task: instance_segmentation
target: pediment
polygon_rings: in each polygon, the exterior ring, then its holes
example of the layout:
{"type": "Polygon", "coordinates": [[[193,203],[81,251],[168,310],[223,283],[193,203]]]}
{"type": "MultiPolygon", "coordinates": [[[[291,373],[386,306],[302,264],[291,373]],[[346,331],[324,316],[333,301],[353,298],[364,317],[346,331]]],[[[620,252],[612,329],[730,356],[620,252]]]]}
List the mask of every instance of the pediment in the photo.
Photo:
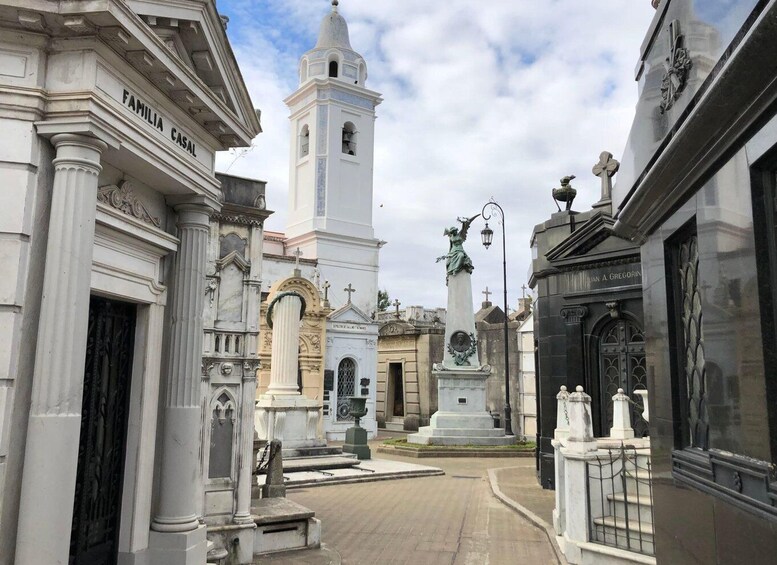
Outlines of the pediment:
{"type": "Polygon", "coordinates": [[[546,257],[549,261],[553,262],[580,257],[610,250],[603,247],[612,247],[606,245],[607,239],[612,238],[622,239],[613,232],[614,218],[600,212],[592,217],[584,226],[574,232],[564,240],[546,253],[546,257]]]}
{"type": "MultiPolygon", "coordinates": [[[[218,14],[214,2],[204,2],[200,0],[176,0],[173,4],[168,0],[128,0],[127,4],[154,33],[176,59],[180,60],[218,102],[215,108],[212,100],[199,100],[195,89],[186,87],[187,78],[168,75],[155,76],[153,69],[148,70],[155,82],[162,78],[162,85],[172,99],[200,122],[214,136],[227,146],[240,145],[245,131],[235,131],[236,124],[243,124],[254,134],[261,132],[261,127],[226,34],[225,23],[218,14]],[[237,118],[236,122],[224,119],[222,109],[228,109],[237,118]]],[[[145,52],[135,50],[127,55],[143,54],[145,52]]],[[[153,58],[146,63],[154,64],[153,58]]]]}
{"type": "Polygon", "coordinates": [[[245,273],[249,272],[250,268],[250,263],[246,261],[242,255],[237,251],[233,251],[217,261],[218,270],[222,270],[232,263],[239,269],[245,273]]]}
{"type": "Polygon", "coordinates": [[[374,323],[374,321],[362,311],[351,303],[348,304],[331,313],[328,318],[330,321],[347,323],[370,324],[374,323]]]}
{"type": "Polygon", "coordinates": [[[384,324],[379,330],[379,336],[390,336],[403,335],[407,333],[413,333],[415,330],[414,326],[406,322],[400,321],[392,321],[384,324]]]}

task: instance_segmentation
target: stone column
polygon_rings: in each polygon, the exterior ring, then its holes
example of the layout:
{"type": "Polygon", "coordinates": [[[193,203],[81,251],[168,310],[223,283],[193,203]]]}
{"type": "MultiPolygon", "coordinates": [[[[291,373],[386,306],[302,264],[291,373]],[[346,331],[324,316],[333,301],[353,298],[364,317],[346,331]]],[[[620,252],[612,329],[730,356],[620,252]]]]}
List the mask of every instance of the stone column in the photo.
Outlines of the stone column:
{"type": "Polygon", "coordinates": [[[255,463],[253,447],[254,439],[255,402],[257,381],[256,376],[257,367],[247,361],[244,371],[242,387],[240,430],[239,462],[237,496],[237,506],[234,518],[235,523],[249,523],[253,522],[251,515],[251,503],[252,475],[255,463]]]}
{"type": "Polygon", "coordinates": [[[80,135],[57,134],[51,140],[56,149],[46,260],[40,313],[20,504],[16,558],[16,565],[38,565],[44,563],[68,563],[79,445],[91,274],[98,179],[101,153],[108,147],[97,139],[80,135]]]}
{"type": "Polygon", "coordinates": [[[272,360],[270,382],[267,393],[271,395],[300,395],[297,380],[299,361],[299,339],[302,302],[300,295],[280,293],[273,301],[270,314],[272,318],[272,360]]]}
{"type": "Polygon", "coordinates": [[[203,330],[202,312],[205,295],[205,272],[210,216],[214,210],[203,202],[183,201],[174,207],[178,215],[178,235],[180,242],[174,269],[167,368],[163,378],[164,386],[162,411],[161,460],[157,505],[151,528],[152,563],[179,564],[201,564],[205,562],[206,549],[205,528],[198,521],[198,496],[201,492],[200,456],[202,423],[201,412],[201,365],[203,330]]]}

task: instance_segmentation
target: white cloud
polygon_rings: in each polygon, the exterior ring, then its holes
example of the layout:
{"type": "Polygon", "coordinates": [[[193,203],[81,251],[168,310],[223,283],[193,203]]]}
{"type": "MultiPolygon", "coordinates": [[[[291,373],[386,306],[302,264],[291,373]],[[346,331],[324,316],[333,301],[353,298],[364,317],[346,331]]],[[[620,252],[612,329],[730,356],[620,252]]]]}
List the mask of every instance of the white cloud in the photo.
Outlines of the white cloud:
{"type": "MultiPolygon", "coordinates": [[[[447,250],[442,231],[460,215],[477,213],[492,195],[505,208],[507,219],[508,289],[513,307],[530,268],[529,239],[534,225],[546,220],[555,209],[550,193],[564,174],[578,175],[573,183],[579,193],[574,209],[585,210],[598,199],[599,181],[589,172],[603,149],[618,154],[624,148],[638,94],[633,73],[642,39],[654,12],[648,0],[598,0],[594,3],[571,0],[495,0],[477,3],[463,0],[342,0],[340,10],[349,23],[352,44],[369,62],[369,88],[382,92],[385,100],[378,110],[374,183],[376,236],[389,242],[381,252],[380,285],[405,304],[445,305],[444,268],[433,260],[447,250]]],[[[283,14],[282,27],[255,25],[232,42],[255,105],[262,108],[264,133],[256,139],[256,148],[233,163],[229,172],[268,180],[268,206],[276,211],[267,228],[282,231],[285,225],[289,143],[287,110],[282,101],[297,85],[298,56],[314,45],[319,21],[328,11],[328,3],[305,0],[271,0],[267,10],[283,14]],[[298,53],[289,52],[291,35],[308,37],[298,53]]],[[[475,224],[467,247],[476,267],[473,279],[476,303],[484,286],[501,293],[502,286],[500,233],[488,252],[477,242],[482,223],[475,224]]],[[[242,18],[256,17],[248,0],[234,0],[227,8],[242,18]]],[[[227,168],[234,157],[220,156],[219,169],[227,168]]]]}

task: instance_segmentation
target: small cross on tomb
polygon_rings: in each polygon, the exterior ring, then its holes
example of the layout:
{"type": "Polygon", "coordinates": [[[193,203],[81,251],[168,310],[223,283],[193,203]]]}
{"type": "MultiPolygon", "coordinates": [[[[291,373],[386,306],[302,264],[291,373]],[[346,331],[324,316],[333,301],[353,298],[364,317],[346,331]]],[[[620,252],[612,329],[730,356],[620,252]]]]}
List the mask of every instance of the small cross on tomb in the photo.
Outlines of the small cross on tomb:
{"type": "Polygon", "coordinates": [[[343,290],[348,293],[348,303],[350,304],[352,300],[351,299],[351,295],[357,291],[353,288],[351,283],[349,283],[348,287],[347,287],[343,290]]]}
{"type": "Polygon", "coordinates": [[[492,293],[493,295],[493,292],[489,291],[488,287],[486,287],[485,291],[482,292],[482,294],[484,294],[486,298],[485,302],[490,302],[489,298],[492,293]]]}
{"type": "Polygon", "coordinates": [[[601,201],[603,201],[611,199],[612,187],[612,178],[618,170],[620,165],[619,161],[615,160],[610,152],[605,151],[600,154],[599,160],[594,166],[592,170],[593,174],[601,178],[601,201]]]}
{"type": "Polygon", "coordinates": [[[331,289],[331,285],[328,280],[325,282],[323,286],[324,292],[324,301],[328,302],[328,292],[330,287],[331,289]]]}
{"type": "Polygon", "coordinates": [[[395,307],[395,315],[398,319],[400,317],[399,306],[400,308],[401,302],[397,299],[394,300],[393,304],[395,307]]]}
{"type": "Polygon", "coordinates": [[[298,246],[295,251],[291,254],[295,257],[295,271],[299,271],[299,262],[300,258],[303,254],[298,246]]]}

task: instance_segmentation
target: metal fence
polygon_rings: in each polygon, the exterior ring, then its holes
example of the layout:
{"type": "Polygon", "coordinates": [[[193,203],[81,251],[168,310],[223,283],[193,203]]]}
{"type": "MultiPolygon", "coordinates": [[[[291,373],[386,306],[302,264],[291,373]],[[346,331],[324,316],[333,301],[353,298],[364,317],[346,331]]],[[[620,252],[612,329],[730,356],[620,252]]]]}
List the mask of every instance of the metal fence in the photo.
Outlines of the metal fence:
{"type": "Polygon", "coordinates": [[[586,463],[589,532],[591,541],[609,546],[654,556],[653,526],[653,504],[651,482],[651,464],[649,455],[622,444],[619,448],[607,449],[607,455],[598,455],[596,459],[586,463]]]}

